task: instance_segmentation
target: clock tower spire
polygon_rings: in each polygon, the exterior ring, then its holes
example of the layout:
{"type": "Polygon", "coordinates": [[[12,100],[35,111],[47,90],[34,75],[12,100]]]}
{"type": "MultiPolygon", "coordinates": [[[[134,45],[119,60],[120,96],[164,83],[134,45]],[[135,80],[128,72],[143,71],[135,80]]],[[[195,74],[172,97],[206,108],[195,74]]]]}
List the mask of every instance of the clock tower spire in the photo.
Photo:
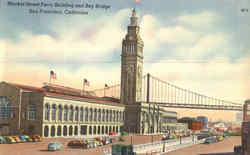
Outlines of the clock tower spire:
{"type": "Polygon", "coordinates": [[[139,101],[141,101],[142,86],[142,82],[143,56],[143,48],[144,44],[140,36],[139,30],[140,28],[138,25],[138,18],[136,14],[136,9],[132,9],[132,14],[130,18],[130,23],[128,26],[127,33],[125,37],[122,42],[121,66],[121,103],[124,104],[135,104],[139,101]]]}

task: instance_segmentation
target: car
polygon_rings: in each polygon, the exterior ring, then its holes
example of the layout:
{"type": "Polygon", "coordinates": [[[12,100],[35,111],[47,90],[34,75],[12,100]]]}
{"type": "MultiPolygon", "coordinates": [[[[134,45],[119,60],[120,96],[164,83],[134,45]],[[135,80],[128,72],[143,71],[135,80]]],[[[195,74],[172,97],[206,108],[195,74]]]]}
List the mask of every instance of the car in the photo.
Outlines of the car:
{"type": "Polygon", "coordinates": [[[9,136],[6,136],[4,137],[7,143],[10,144],[16,143],[15,139],[13,137],[9,136]]]}
{"type": "Polygon", "coordinates": [[[42,141],[42,137],[39,135],[32,135],[31,137],[35,139],[37,139],[35,140],[41,142],[42,141]]]}
{"type": "Polygon", "coordinates": [[[15,138],[16,143],[21,143],[23,141],[17,136],[13,136],[12,136],[14,140],[15,138]]]}
{"type": "Polygon", "coordinates": [[[40,140],[37,136],[33,135],[29,137],[31,138],[33,142],[39,142],[40,140]]]}
{"type": "Polygon", "coordinates": [[[27,140],[24,136],[20,135],[21,136],[18,136],[22,143],[23,142],[27,142],[27,140]]]}
{"type": "Polygon", "coordinates": [[[108,137],[103,137],[102,140],[103,144],[106,145],[112,143],[112,139],[108,137]]]}
{"type": "Polygon", "coordinates": [[[210,144],[216,142],[216,138],[212,137],[207,137],[209,138],[206,138],[204,143],[206,144],[210,144]]]}
{"type": "Polygon", "coordinates": [[[52,151],[61,150],[62,148],[62,144],[61,144],[58,142],[51,142],[53,143],[49,143],[48,146],[48,151],[52,151]]]}
{"type": "Polygon", "coordinates": [[[22,136],[25,138],[27,142],[33,142],[32,138],[30,136],[26,135],[22,136]]]}
{"type": "Polygon", "coordinates": [[[0,136],[0,144],[6,144],[7,143],[6,139],[2,136],[0,136]]]}
{"type": "Polygon", "coordinates": [[[223,136],[219,136],[217,137],[218,141],[222,141],[223,140],[223,136]]]}
{"type": "Polygon", "coordinates": [[[73,140],[69,142],[68,145],[70,147],[86,148],[87,148],[88,142],[84,140],[73,140]]]}

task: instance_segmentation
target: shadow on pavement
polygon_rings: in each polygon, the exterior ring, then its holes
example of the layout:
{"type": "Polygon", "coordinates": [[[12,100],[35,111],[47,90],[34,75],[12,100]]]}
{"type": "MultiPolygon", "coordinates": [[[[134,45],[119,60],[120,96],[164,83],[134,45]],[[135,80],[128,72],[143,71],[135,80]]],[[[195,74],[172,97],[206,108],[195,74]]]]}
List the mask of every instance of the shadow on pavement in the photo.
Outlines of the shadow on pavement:
{"type": "Polygon", "coordinates": [[[232,152],[226,152],[224,153],[216,153],[202,154],[198,154],[201,155],[236,155],[232,152]]]}

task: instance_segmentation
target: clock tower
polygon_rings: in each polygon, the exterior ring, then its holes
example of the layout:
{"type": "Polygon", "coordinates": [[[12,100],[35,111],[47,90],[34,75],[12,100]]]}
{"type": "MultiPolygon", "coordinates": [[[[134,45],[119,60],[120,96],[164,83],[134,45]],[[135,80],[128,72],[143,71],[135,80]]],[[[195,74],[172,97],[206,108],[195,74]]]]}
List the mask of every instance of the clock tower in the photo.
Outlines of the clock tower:
{"type": "Polygon", "coordinates": [[[132,15],[130,18],[130,25],[129,25],[127,30],[128,30],[126,35],[122,42],[121,66],[121,103],[124,104],[130,105],[134,105],[139,101],[141,101],[142,93],[142,77],[143,71],[142,73],[143,65],[143,48],[144,44],[140,36],[139,32],[140,28],[138,25],[138,17],[136,16],[136,12],[134,8],[132,11],[132,15]]]}

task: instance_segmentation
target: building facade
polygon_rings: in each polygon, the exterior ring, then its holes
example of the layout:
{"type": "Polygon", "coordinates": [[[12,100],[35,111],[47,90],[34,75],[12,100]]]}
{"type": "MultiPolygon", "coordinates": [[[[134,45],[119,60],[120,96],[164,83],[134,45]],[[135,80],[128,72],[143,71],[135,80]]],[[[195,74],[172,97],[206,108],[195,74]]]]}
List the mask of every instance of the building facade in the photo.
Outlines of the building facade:
{"type": "Polygon", "coordinates": [[[207,129],[208,127],[208,117],[206,116],[199,116],[198,115],[197,120],[200,120],[203,124],[203,129],[207,129]]]}
{"type": "Polygon", "coordinates": [[[1,111],[0,120],[0,135],[12,135],[21,133],[26,134],[38,134],[47,137],[75,136],[86,135],[100,135],[109,134],[110,131],[114,131],[119,133],[124,121],[124,105],[117,102],[114,102],[95,97],[87,96],[81,96],[75,92],[66,88],[51,86],[47,86],[40,88],[16,84],[1,82],[0,85],[0,113],[1,111]]]}

